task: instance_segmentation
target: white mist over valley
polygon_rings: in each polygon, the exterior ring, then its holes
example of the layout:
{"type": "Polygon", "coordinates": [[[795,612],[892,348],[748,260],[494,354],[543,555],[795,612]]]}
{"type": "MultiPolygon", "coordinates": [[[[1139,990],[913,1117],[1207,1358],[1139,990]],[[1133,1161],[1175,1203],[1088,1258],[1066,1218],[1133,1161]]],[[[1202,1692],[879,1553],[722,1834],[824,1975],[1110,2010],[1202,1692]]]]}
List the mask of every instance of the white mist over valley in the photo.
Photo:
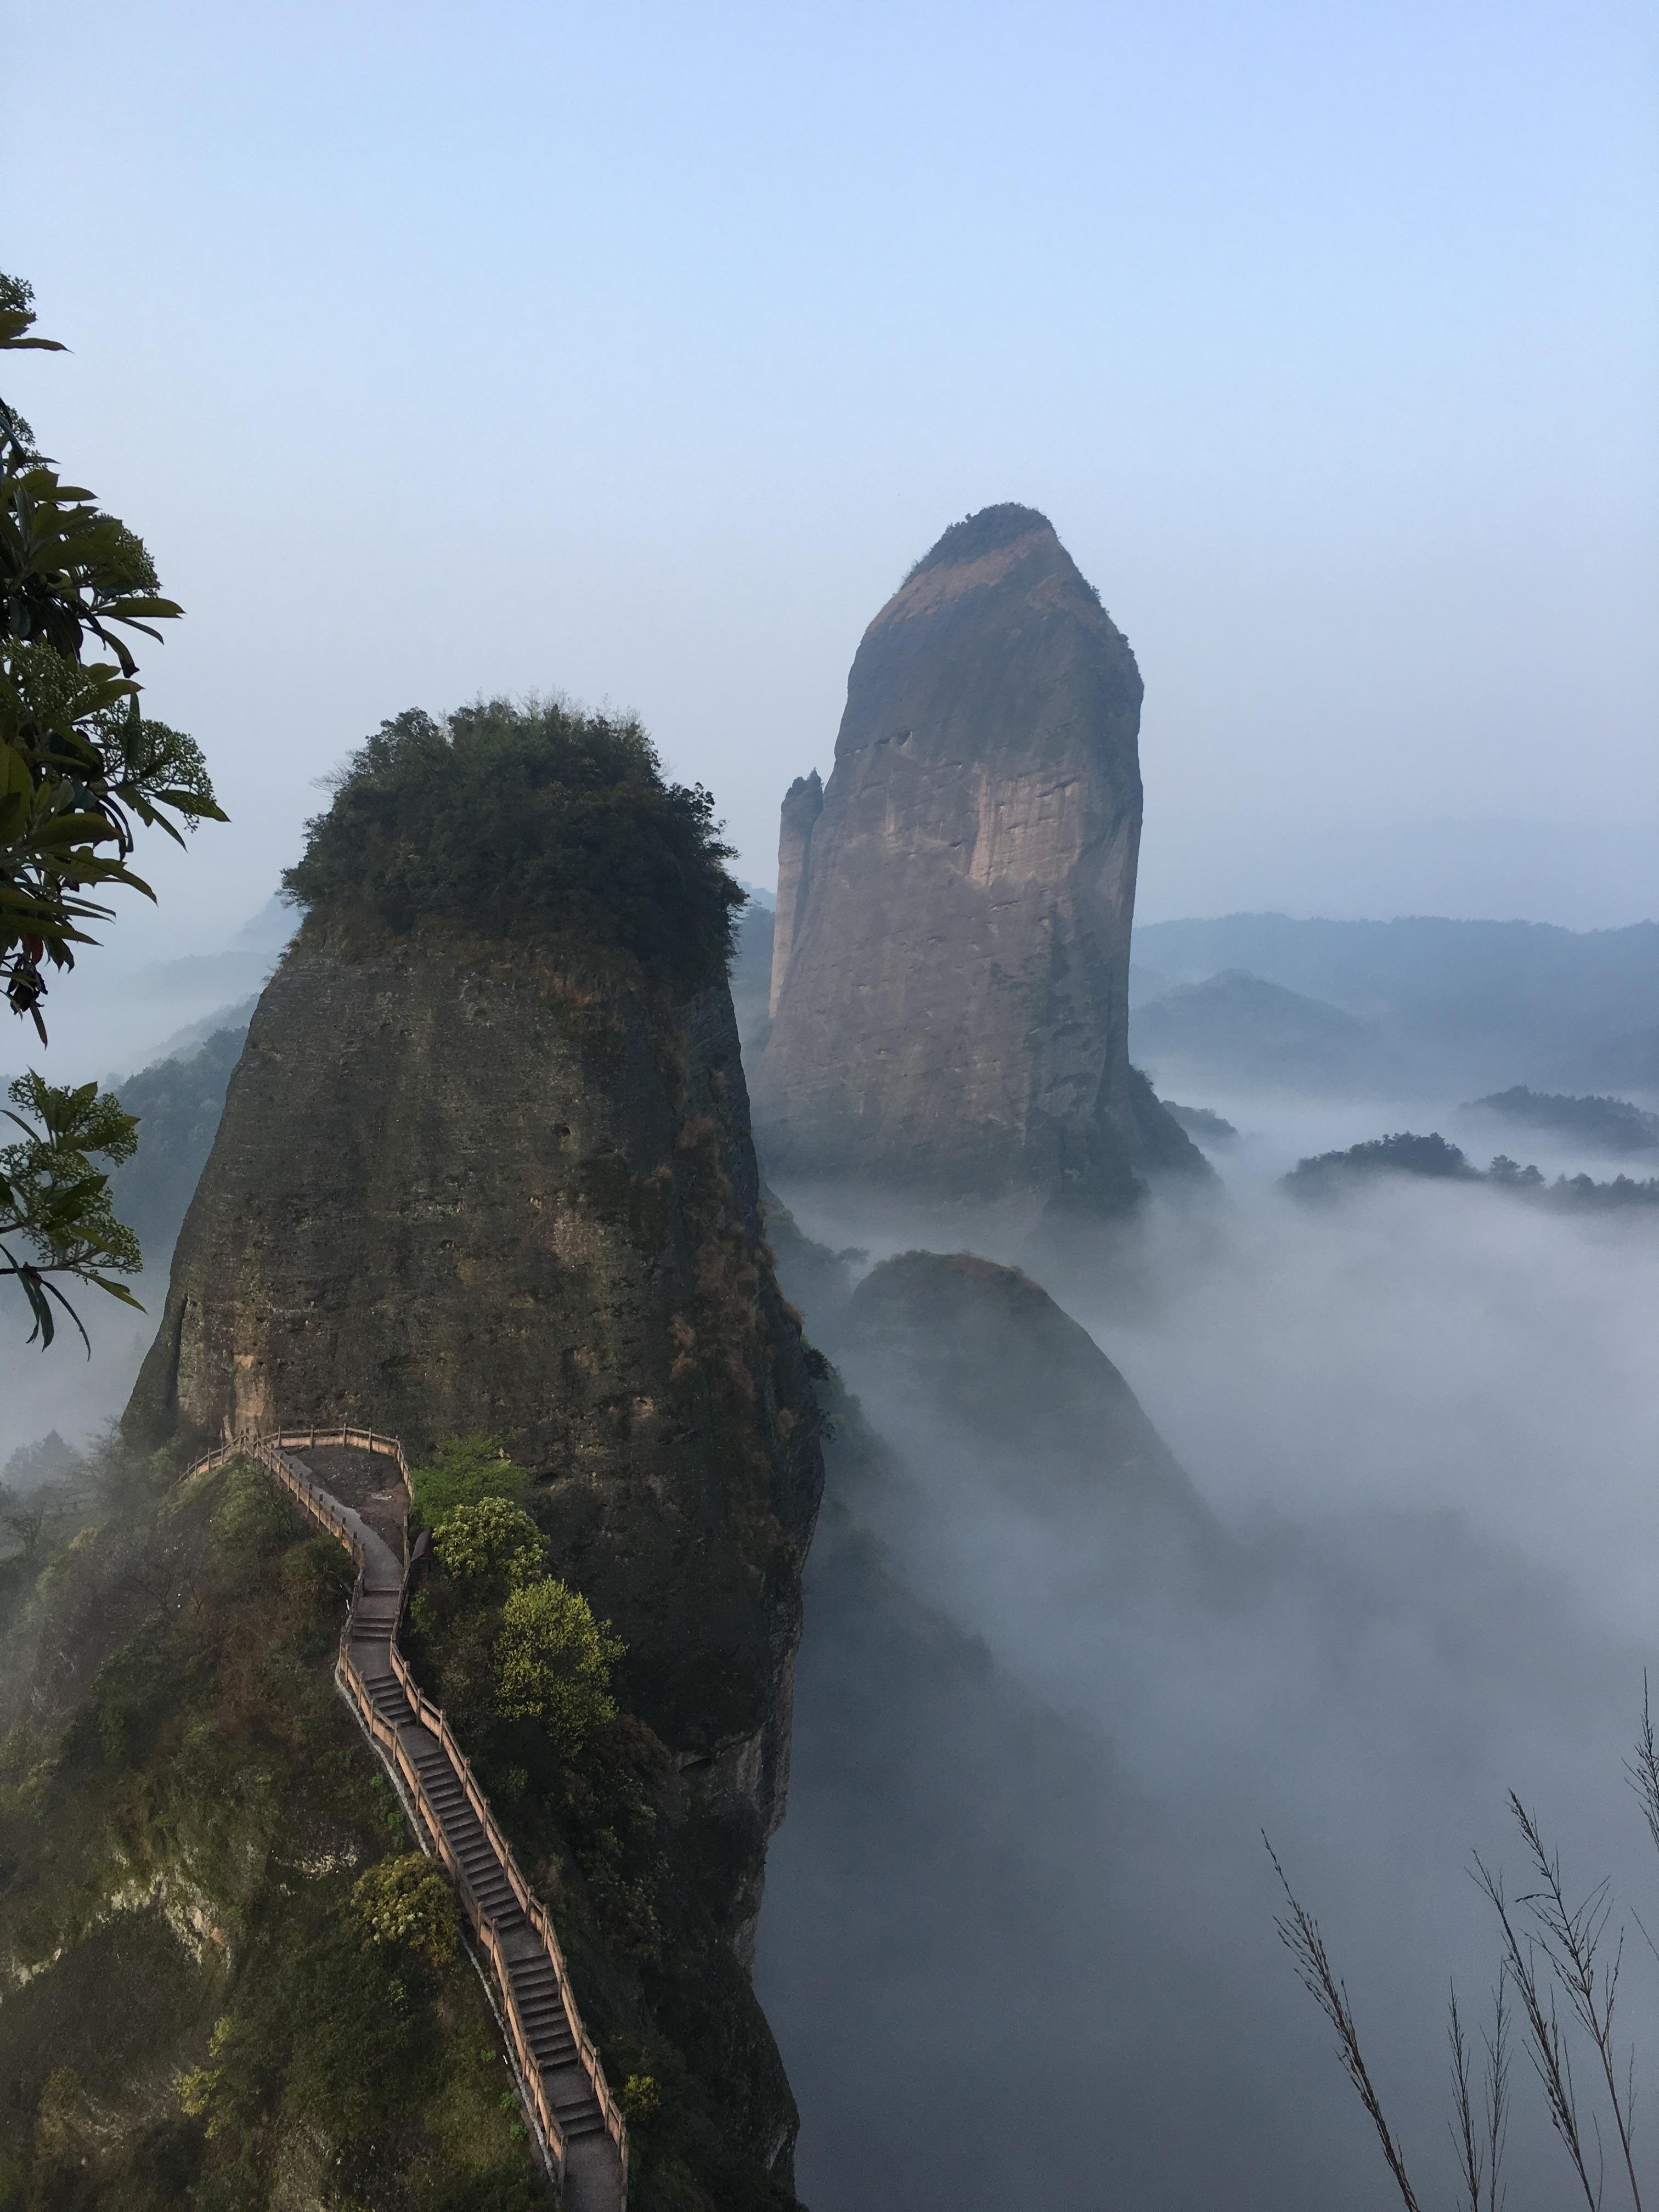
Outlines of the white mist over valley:
{"type": "Polygon", "coordinates": [[[1300,1],[563,8],[274,0],[231,10],[86,0],[9,34],[0,332],[0,2212],[1644,2212],[1659,2190],[1659,42],[1630,0],[1330,9],[1300,1]]]}
{"type": "MultiPolygon", "coordinates": [[[[902,1483],[851,1504],[901,1587],[964,1639],[955,1665],[875,1675],[887,1650],[835,1613],[836,1650],[805,1644],[798,1711],[796,1812],[775,1847],[760,1978],[787,2053],[822,2089],[803,2136],[803,2188],[830,2206],[858,2203],[855,2143],[897,2157],[911,2203],[946,2206],[988,2177],[1012,2203],[1089,2203],[1105,2164],[1137,2203],[1384,2206],[1392,2188],[1271,1924],[1281,1901],[1260,1837],[1264,1827],[1328,1936],[1414,2172],[1447,2170],[1444,2004],[1454,1974],[1467,2016],[1488,2002],[1498,1955],[1492,1914],[1468,1878],[1471,1852],[1516,1863],[1506,1792],[1521,1793],[1584,1892],[1605,1877],[1650,1928],[1655,1857],[1626,1778],[1651,1647],[1659,1514],[1650,1476],[1659,1438],[1650,1349],[1659,1253],[1648,1226],[1539,1220],[1492,1194],[1392,1186],[1313,1220],[1260,1176],[1237,1174],[1218,1207],[1160,1211],[1131,1243],[1044,1278],[1123,1372],[1224,1532],[1226,1559],[1204,1573],[1117,1567],[1091,1502],[1032,1495],[1017,1455],[982,1455],[874,1381],[865,1407],[903,1455],[902,1483]],[[836,1718],[859,1665],[890,1740],[866,1766],[836,1718]],[[948,2152],[904,2150],[915,2104],[948,2114],[948,2152]],[[889,1790],[905,1814],[902,1846],[881,1841],[889,1790]]],[[[896,1219],[821,1191],[799,1199],[803,1227],[879,1259],[915,1242],[944,1249],[939,1218],[896,1219]]],[[[1516,2118],[1510,2201],[1530,2209],[1564,2201],[1542,2113],[1516,2118]]],[[[1659,1974],[1632,1923],[1623,2025],[1646,2046],[1659,2027],[1659,1974]]],[[[1031,1238],[981,1218],[964,1224],[963,1244],[1032,1267],[1031,1238]]]]}

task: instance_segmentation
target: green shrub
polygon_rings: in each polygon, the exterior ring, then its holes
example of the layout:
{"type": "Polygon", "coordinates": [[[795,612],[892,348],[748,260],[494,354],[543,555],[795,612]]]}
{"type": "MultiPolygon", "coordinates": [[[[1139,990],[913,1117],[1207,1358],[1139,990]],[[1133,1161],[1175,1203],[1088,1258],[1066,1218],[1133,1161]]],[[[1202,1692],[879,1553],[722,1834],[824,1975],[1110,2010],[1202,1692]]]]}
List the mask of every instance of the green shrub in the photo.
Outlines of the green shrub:
{"type": "Polygon", "coordinates": [[[562,702],[494,699],[438,720],[412,709],[384,724],[345,763],[329,812],[308,823],[306,854],[283,880],[293,901],[373,916],[400,934],[425,917],[441,918],[486,936],[527,939],[599,952],[619,949],[691,989],[714,981],[731,953],[733,915],[744,896],[723,868],[732,849],[719,841],[712,798],[702,787],[665,783],[655,750],[636,720],[586,714],[562,702]]]}
{"type": "Polygon", "coordinates": [[[352,1905],[369,1939],[374,1943],[409,1948],[440,1970],[452,1959],[459,1936],[459,1915],[453,1893],[439,1864],[419,1852],[391,1856],[368,1869],[356,1881],[352,1893],[352,1905]]]}
{"type": "Polygon", "coordinates": [[[416,1519],[423,1525],[432,1527],[458,1507],[475,1504],[485,1498],[501,1498],[522,1502],[530,1493],[530,1477],[510,1461],[500,1440],[490,1436],[473,1435],[448,1439],[439,1445],[433,1462],[411,1470],[416,1519]]]}
{"type": "Polygon", "coordinates": [[[456,1578],[507,1591],[520,1589],[538,1577],[546,1546],[542,1531],[524,1508],[506,1497],[489,1496],[454,1507],[438,1522],[434,1531],[434,1549],[445,1572],[456,1578]]]}
{"type": "Polygon", "coordinates": [[[502,1607],[502,1626],[495,1648],[497,1705],[505,1719],[539,1719],[561,1754],[572,1755],[593,1728],[614,1718],[617,1709],[609,1692],[611,1669],[626,1649],[605,1624],[597,1621],[586,1600],[553,1577],[546,1577],[511,1592],[502,1607]]]}
{"type": "Polygon", "coordinates": [[[211,1525],[216,1540],[229,1560],[248,1565],[283,1548],[293,1540],[295,1525],[291,1511],[273,1481],[256,1462],[240,1458],[232,1462],[223,1474],[222,1492],[214,1510],[211,1525]]]}
{"type": "Polygon", "coordinates": [[[648,2124],[659,2111],[662,2100],[660,2092],[653,2077],[648,2074],[630,2074],[623,2086],[622,2100],[625,2120],[631,2130],[648,2124]]]}

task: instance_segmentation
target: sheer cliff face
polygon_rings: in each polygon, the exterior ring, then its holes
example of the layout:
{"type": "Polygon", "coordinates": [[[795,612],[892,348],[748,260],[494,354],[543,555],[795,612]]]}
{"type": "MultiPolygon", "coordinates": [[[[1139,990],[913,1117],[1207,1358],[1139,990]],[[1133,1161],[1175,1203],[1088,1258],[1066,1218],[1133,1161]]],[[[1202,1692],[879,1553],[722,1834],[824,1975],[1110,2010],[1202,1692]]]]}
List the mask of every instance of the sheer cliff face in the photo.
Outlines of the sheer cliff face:
{"type": "Polygon", "coordinates": [[[553,1534],[554,1563],[627,1641],[625,1698],[700,1779],[771,1829],[781,1812],[800,1574],[822,1476],[798,1327],[779,1295],[761,1231],[744,1079],[725,981],[678,1005],[659,986],[594,983],[526,947],[463,944],[444,930],[348,933],[313,915],[264,994],[212,1153],[180,1236],[164,1316],[126,1420],[145,1443],[241,1424],[362,1423],[401,1435],[414,1456],[447,1435],[488,1432],[544,1479],[538,1511],[553,1534]]]}
{"type": "Polygon", "coordinates": [[[1142,687],[1132,652],[1042,516],[1024,507],[1001,506],[952,527],[869,626],[853,665],[832,774],[810,822],[799,783],[786,803],[779,890],[780,953],[774,970],[775,1022],[754,1083],[757,1121],[769,1162],[782,1173],[855,1173],[957,1194],[1030,1189],[1110,1209],[1133,1198],[1149,1146],[1131,1087],[1127,1048],[1127,964],[1141,811],[1137,738],[1142,687]]]}

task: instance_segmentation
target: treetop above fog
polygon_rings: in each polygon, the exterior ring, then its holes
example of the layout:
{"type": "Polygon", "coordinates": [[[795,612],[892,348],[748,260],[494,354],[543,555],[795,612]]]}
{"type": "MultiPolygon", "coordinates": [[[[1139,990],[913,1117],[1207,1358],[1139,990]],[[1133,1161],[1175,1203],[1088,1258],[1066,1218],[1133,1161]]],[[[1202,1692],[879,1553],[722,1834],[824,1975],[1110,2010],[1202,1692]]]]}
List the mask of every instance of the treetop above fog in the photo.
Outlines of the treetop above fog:
{"type": "Polygon", "coordinates": [[[1622,1175],[1603,1183],[1584,1174],[1558,1176],[1552,1184],[1534,1164],[1523,1166],[1504,1154],[1496,1156],[1484,1172],[1473,1165],[1461,1149],[1436,1133],[1425,1135],[1402,1132],[1302,1159],[1281,1181],[1281,1187],[1299,1200],[1326,1200],[1383,1176],[1401,1176],[1483,1184],[1565,1207],[1613,1209],[1659,1206],[1659,1176],[1641,1182],[1622,1175]]]}

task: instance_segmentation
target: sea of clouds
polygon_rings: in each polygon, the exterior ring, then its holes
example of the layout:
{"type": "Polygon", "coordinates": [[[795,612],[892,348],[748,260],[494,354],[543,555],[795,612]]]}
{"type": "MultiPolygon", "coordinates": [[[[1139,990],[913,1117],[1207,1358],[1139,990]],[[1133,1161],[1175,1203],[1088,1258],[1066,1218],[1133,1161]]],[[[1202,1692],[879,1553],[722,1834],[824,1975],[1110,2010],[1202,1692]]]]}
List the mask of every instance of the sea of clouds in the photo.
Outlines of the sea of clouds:
{"type": "MultiPolygon", "coordinates": [[[[1513,1787],[1536,1812],[1577,1893],[1610,1875],[1628,1936],[1619,2028],[1638,2045],[1637,2096],[1659,2159],[1659,1968],[1630,1913],[1659,1936],[1659,1864],[1624,1776],[1659,1620],[1659,1403],[1652,1364],[1659,1246],[1650,1221],[1553,1215],[1483,1188],[1389,1181],[1336,1207],[1308,1209],[1276,1188],[1275,1174],[1299,1150],[1402,1125],[1389,1103],[1273,1115],[1255,1103],[1255,1142],[1239,1146],[1212,1202],[1159,1204],[1136,1233],[1060,1247],[1006,1210],[905,1214],[854,1191],[785,1191],[805,1230],[835,1247],[972,1249],[1027,1266],[1117,1363],[1223,1528],[1224,1550],[1203,1575],[1113,1556],[1109,1513],[1030,1479],[1017,1452],[987,1455],[882,1367],[846,1352],[846,1376],[902,1462],[894,1480],[837,1479],[809,1589],[790,1815],[773,1849],[759,1979],[802,2106],[801,2192],[818,2212],[861,2206],[1363,2208],[1399,2200],[1278,1938],[1266,1829],[1346,1976],[1369,2060],[1426,2203],[1453,2202],[1444,2029],[1451,1978],[1468,2014],[1487,2010],[1498,1931],[1468,1875],[1475,1848],[1527,1887],[1505,1795],[1513,1787]]],[[[1564,2205],[1576,2188],[1517,2045],[1508,2176],[1512,2212],[1564,2205]]]]}

